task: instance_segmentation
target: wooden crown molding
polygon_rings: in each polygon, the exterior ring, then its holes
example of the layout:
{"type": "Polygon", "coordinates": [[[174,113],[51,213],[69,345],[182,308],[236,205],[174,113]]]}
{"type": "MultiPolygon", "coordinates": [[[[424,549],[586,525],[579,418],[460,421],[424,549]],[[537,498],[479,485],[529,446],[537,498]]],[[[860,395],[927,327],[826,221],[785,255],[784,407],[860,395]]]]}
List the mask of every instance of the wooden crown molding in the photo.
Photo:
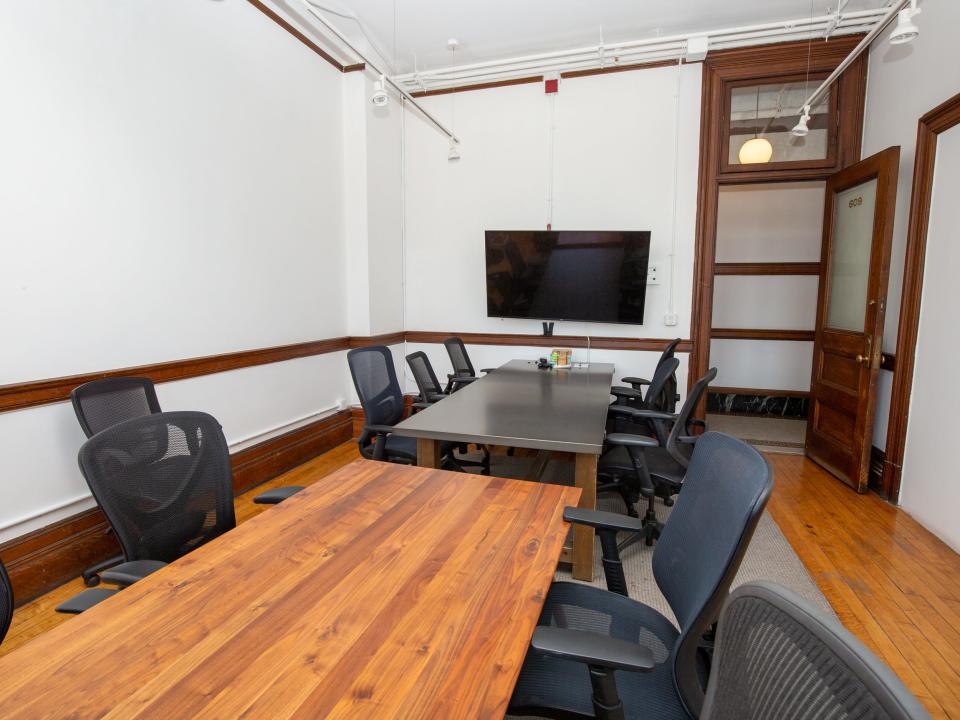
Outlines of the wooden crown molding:
{"type": "Polygon", "coordinates": [[[365,69],[364,62],[345,65],[331,55],[261,0],[247,0],[251,5],[261,12],[332,66],[342,73],[361,71],[365,69]]]}
{"type": "Polygon", "coordinates": [[[927,240],[933,189],[938,135],[960,124],[960,93],[919,118],[918,126],[905,259],[896,349],[896,362],[891,397],[881,493],[888,499],[896,500],[899,495],[917,346],[927,240]]]}
{"type": "MultiPolygon", "coordinates": [[[[91,508],[0,545],[0,554],[11,578],[16,604],[19,606],[77,576],[86,568],[121,553],[115,537],[107,532],[109,525],[100,508],[91,508]]],[[[352,434],[352,417],[349,408],[230,455],[234,495],[238,495],[349,440],[352,434]]]]}

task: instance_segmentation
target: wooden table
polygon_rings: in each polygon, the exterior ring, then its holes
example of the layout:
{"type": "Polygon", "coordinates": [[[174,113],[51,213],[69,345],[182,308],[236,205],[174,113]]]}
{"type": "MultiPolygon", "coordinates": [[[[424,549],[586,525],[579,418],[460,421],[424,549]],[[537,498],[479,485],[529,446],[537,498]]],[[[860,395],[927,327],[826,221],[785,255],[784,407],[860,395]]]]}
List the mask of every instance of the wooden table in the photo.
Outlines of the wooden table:
{"type": "MultiPolygon", "coordinates": [[[[439,467],[440,443],[446,441],[538,449],[541,453],[566,452],[575,453],[575,485],[582,490],[580,507],[595,508],[597,461],[603,446],[614,366],[606,363],[592,363],[589,367],[541,371],[531,361],[513,360],[427,409],[417,413],[395,427],[395,434],[416,437],[418,442],[418,466],[439,467]]],[[[573,578],[589,581],[593,579],[594,557],[594,530],[578,524],[574,529],[572,547],[564,551],[563,559],[572,563],[573,578]]]]}
{"type": "Polygon", "coordinates": [[[0,718],[270,718],[499,718],[504,713],[554,571],[567,530],[561,511],[579,500],[578,489],[358,460],[155,574],[0,659],[0,718]]]}

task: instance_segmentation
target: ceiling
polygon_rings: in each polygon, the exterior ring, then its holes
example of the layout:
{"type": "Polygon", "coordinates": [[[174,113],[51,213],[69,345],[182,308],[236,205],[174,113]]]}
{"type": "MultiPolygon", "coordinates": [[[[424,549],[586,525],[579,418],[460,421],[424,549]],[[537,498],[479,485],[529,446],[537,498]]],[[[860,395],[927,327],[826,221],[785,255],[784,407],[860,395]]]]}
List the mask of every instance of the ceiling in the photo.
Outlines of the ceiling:
{"type": "MultiPolygon", "coordinates": [[[[419,70],[450,66],[451,54],[446,47],[448,39],[455,38],[461,43],[456,55],[456,65],[596,44],[602,39],[606,42],[655,38],[658,31],[664,35],[702,31],[775,21],[806,18],[811,15],[811,0],[610,0],[317,0],[336,8],[352,11],[360,19],[373,42],[393,63],[393,73],[413,72],[415,60],[419,70]]],[[[875,10],[886,5],[888,0],[849,0],[844,11],[875,10]]],[[[813,14],[822,15],[835,8],[838,0],[813,0],[813,14]]],[[[354,36],[351,20],[329,15],[337,26],[354,36]]]]}

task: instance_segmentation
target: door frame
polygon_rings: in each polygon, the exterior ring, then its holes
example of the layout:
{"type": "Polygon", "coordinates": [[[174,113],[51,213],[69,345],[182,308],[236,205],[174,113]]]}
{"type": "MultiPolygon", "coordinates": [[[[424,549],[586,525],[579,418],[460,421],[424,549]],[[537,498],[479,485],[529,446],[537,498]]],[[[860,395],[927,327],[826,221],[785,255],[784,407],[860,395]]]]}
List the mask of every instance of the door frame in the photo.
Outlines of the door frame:
{"type": "MultiPolygon", "coordinates": [[[[859,493],[867,492],[872,448],[872,433],[875,417],[877,382],[881,365],[882,346],[893,230],[898,182],[900,147],[894,145],[843,169],[827,180],[821,238],[821,257],[813,361],[811,375],[810,401],[804,457],[823,466],[839,479],[859,493]],[[869,265],[871,271],[865,301],[863,330],[859,332],[832,329],[833,336],[865,336],[869,341],[863,352],[867,353],[866,369],[871,375],[867,385],[866,408],[862,414],[858,408],[854,433],[865,445],[861,452],[860,473],[846,478],[841,477],[841,468],[827,465],[822,456],[819,460],[810,455],[818,398],[815,381],[822,375],[821,354],[817,352],[824,344],[824,333],[830,330],[827,324],[832,264],[831,251],[835,244],[834,230],[837,212],[836,194],[871,180],[877,180],[876,205],[874,210],[869,265]],[[880,178],[885,170],[887,179],[881,185],[880,178]]],[[[858,395],[863,389],[863,368],[859,368],[858,395]]],[[[857,406],[862,406],[864,399],[860,394],[857,406]]]]}
{"type": "Polygon", "coordinates": [[[896,359],[891,396],[882,483],[882,494],[889,500],[896,502],[899,496],[902,477],[902,469],[915,364],[927,244],[938,137],[942,133],[960,124],[960,93],[920,117],[918,127],[907,234],[907,238],[896,347],[896,359]]]}
{"type": "MultiPolygon", "coordinates": [[[[799,41],[710,52],[703,64],[699,160],[693,282],[690,335],[692,344],[688,365],[688,390],[709,369],[712,327],[718,202],[720,185],[815,180],[823,180],[860,159],[867,69],[867,56],[861,54],[839,78],[836,164],[832,167],[769,169],[759,166],[748,171],[722,172],[722,158],[725,99],[728,83],[742,80],[775,81],[779,77],[805,73],[809,65],[809,73],[832,72],[859,42],[861,35],[832,38],[830,43],[799,41]]],[[[706,401],[705,397],[696,413],[701,419],[705,413],[706,401]]]]}

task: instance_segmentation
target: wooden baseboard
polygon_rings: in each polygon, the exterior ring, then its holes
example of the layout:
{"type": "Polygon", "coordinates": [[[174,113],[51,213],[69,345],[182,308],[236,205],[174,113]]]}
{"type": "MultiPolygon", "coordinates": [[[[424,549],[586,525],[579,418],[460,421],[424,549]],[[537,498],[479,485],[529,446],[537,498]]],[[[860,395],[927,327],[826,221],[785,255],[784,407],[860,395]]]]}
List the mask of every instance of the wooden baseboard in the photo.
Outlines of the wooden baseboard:
{"type": "MultiPolygon", "coordinates": [[[[21,605],[79,575],[86,568],[119,553],[120,549],[114,536],[107,533],[108,523],[99,508],[92,508],[0,545],[0,556],[6,566],[13,585],[16,605],[21,605]]],[[[352,410],[343,410],[332,415],[240,451],[231,455],[234,494],[238,495],[350,439],[352,424],[352,410]]]]}

